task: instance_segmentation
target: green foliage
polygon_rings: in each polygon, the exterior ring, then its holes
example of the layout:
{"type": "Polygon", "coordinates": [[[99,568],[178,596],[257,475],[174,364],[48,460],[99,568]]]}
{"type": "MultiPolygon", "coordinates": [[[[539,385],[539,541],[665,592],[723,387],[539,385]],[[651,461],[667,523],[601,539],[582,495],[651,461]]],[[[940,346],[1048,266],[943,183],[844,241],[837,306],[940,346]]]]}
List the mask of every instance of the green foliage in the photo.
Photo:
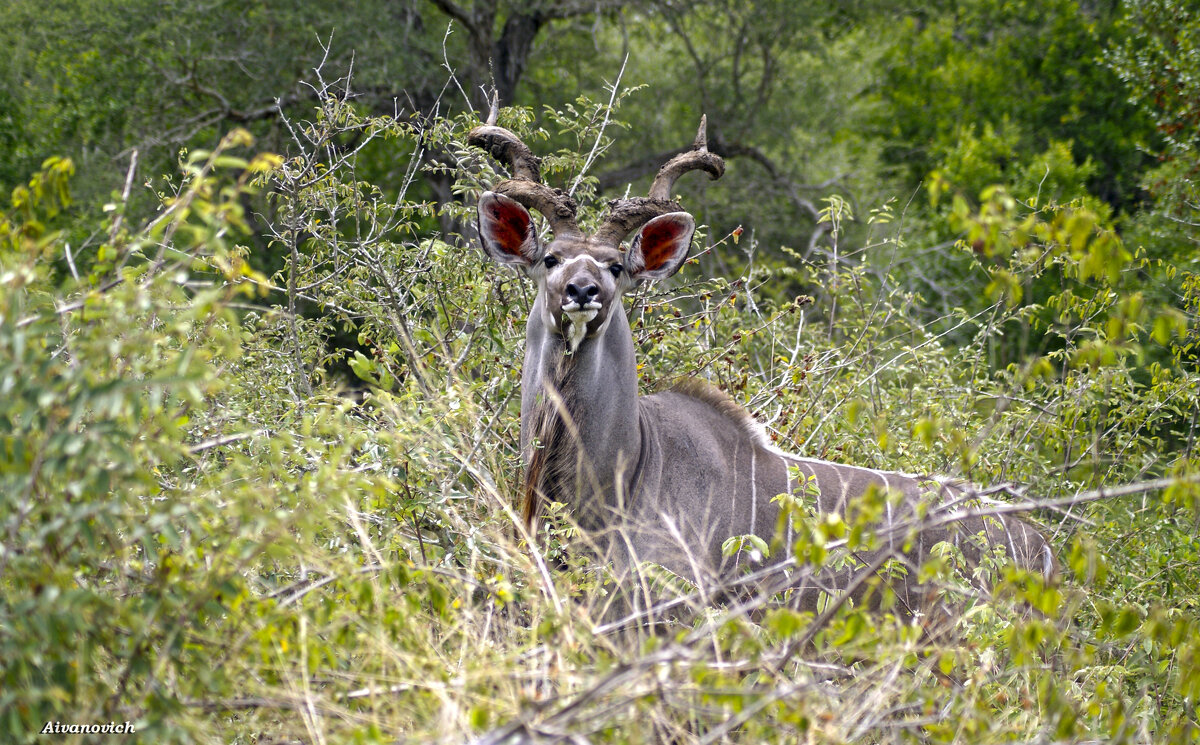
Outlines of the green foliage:
{"type": "MultiPolygon", "coordinates": [[[[279,110],[295,114],[312,108],[318,83],[314,68],[324,67],[331,81],[354,69],[360,90],[373,91],[390,111],[392,98],[403,90],[432,103],[434,96],[420,90],[420,84],[431,71],[440,68],[444,22],[423,25],[422,10],[412,3],[363,2],[337,9],[304,1],[185,3],[150,0],[63,0],[51,3],[16,0],[0,4],[0,46],[7,51],[0,75],[0,188],[5,193],[49,156],[70,156],[82,170],[74,188],[80,203],[95,207],[108,201],[111,190],[120,190],[134,151],[136,184],[174,173],[179,147],[211,149],[232,127],[248,127],[270,148],[279,148],[287,134],[277,116],[279,110]]],[[[136,190],[131,208],[144,218],[156,205],[136,190]]],[[[81,242],[94,226],[89,224],[75,239],[81,242]]]]}
{"type": "MultiPolygon", "coordinates": [[[[466,741],[478,736],[577,736],[593,742],[831,742],[1194,741],[1200,661],[1196,343],[1200,288],[1192,257],[1195,140],[1186,136],[1195,20],[1185,6],[1149,0],[1108,15],[1065,2],[934,4],[897,31],[886,11],[861,4],[833,10],[751,2],[637,6],[542,36],[524,106],[502,108],[499,119],[546,155],[542,172],[580,199],[582,225],[598,220],[605,168],[679,143],[698,118],[691,90],[730,143],[756,147],[760,156],[731,154],[728,179],[702,193],[683,182],[683,202],[703,219],[699,249],[678,277],[629,300],[644,392],[689,374],[714,381],[754,412],[777,445],[805,456],[970,479],[1003,503],[1032,501],[1062,563],[1062,584],[1013,570],[1001,550],[970,568],[959,547],[942,543],[921,568],[885,563],[868,582],[882,613],[830,592],[810,614],[747,590],[716,601],[664,567],[644,566],[645,586],[673,604],[638,624],[604,614],[614,579],[576,546],[581,536],[561,504],[529,536],[517,514],[519,372],[530,287],[486,263],[460,226],[470,224],[472,198],[503,176],[463,140],[476,115],[392,117],[355,94],[404,64],[415,77],[441,67],[444,26],[416,23],[426,10],[364,7],[362,86],[310,77],[317,94],[277,118],[271,153],[248,154],[254,138],[198,116],[224,97],[235,112],[279,94],[297,74],[275,66],[331,27],[318,6],[132,7],[119,17],[104,3],[4,8],[12,64],[0,76],[0,146],[14,145],[0,180],[12,187],[0,226],[0,740],[35,743],[45,722],[133,722],[143,742],[466,741]],[[127,161],[94,157],[138,142],[135,123],[153,135],[197,128],[168,176],[123,192],[127,161]],[[950,607],[944,617],[904,620],[881,577],[911,571],[950,607]],[[895,166],[930,184],[911,204],[886,174],[895,166]],[[1156,142],[1145,121],[1159,125],[1165,161],[1150,173],[1138,148],[1156,142]],[[388,23],[401,19],[415,47],[388,58],[388,23]],[[616,75],[621,43],[632,49],[622,85],[599,86],[616,75]],[[1152,209],[1134,215],[1136,183],[1151,188],[1152,209]],[[72,198],[71,181],[92,183],[92,200],[72,198]],[[992,597],[979,595],[975,573],[996,580],[992,597]],[[862,123],[894,123],[881,140],[862,123]],[[570,101],[542,100],[558,87],[572,90],[570,101]]],[[[814,513],[812,485],[785,497],[777,538],[734,536],[724,546],[752,576],[767,556],[808,568],[857,569],[893,494],[872,491],[839,518],[814,513]]],[[[453,63],[468,43],[456,27],[446,52],[453,63]]]]}
{"type": "Polygon", "coordinates": [[[981,182],[965,184],[976,193],[981,186],[1008,182],[1014,171],[1032,167],[1031,158],[1058,143],[1071,142],[1076,159],[1103,165],[1088,175],[1088,190],[1119,209],[1136,206],[1138,177],[1148,163],[1141,149],[1153,134],[1148,122],[1125,100],[1123,91],[1110,70],[1098,63],[1111,39],[1117,38],[1121,12],[1064,0],[1049,3],[1020,0],[974,0],[943,10],[935,5],[905,19],[887,59],[879,94],[887,104],[880,126],[890,141],[893,162],[908,166],[913,183],[961,157],[966,137],[970,148],[980,150],[981,182]]]}
{"type": "MultiPolygon", "coordinates": [[[[944,247],[961,239],[961,209],[987,208],[990,188],[1001,184],[1017,203],[1034,210],[1085,209],[1099,224],[1116,231],[1128,225],[1143,226],[1144,185],[1152,163],[1147,152],[1158,140],[1150,115],[1130,101],[1130,92],[1104,60],[1121,44],[1135,43],[1124,7],[1087,6],[1071,1],[1042,3],[983,0],[943,8],[935,5],[907,17],[889,48],[880,85],[877,132],[888,140],[887,160],[904,169],[911,190],[927,187],[929,207],[916,201],[910,219],[925,239],[898,246],[892,264],[901,267],[897,279],[924,298],[931,308],[931,319],[947,316],[954,307],[980,313],[999,287],[995,270],[983,275],[968,253],[943,251],[944,261],[929,262],[921,250],[930,242],[944,247]],[[946,193],[960,196],[966,204],[941,200],[946,193]]],[[[1002,278],[1015,302],[1044,306],[1058,288],[1043,277],[1014,289],[1011,273],[1002,278]]],[[[1145,264],[1138,269],[1152,276],[1149,280],[1127,272],[1127,282],[1163,304],[1173,302],[1159,284],[1175,284],[1155,267],[1145,264]]],[[[1028,333],[1022,331],[991,363],[1002,366],[1028,353],[1028,333]]],[[[1164,258],[1159,240],[1141,254],[1141,226],[1130,237],[1130,252],[1151,262],[1164,258]]]]}
{"type": "Polygon", "coordinates": [[[1200,211],[1196,174],[1200,161],[1196,131],[1200,115],[1200,91],[1196,90],[1200,61],[1197,33],[1200,21],[1194,9],[1186,4],[1156,0],[1129,3],[1128,37],[1123,44],[1111,47],[1106,61],[1127,86],[1131,100],[1155,122],[1162,144],[1155,148],[1160,164],[1143,175],[1143,186],[1153,199],[1152,205],[1138,215],[1130,234],[1145,245],[1150,259],[1164,262],[1152,271],[1167,292],[1186,293],[1187,278],[1200,273],[1200,260],[1195,249],[1200,237],[1200,211]]]}

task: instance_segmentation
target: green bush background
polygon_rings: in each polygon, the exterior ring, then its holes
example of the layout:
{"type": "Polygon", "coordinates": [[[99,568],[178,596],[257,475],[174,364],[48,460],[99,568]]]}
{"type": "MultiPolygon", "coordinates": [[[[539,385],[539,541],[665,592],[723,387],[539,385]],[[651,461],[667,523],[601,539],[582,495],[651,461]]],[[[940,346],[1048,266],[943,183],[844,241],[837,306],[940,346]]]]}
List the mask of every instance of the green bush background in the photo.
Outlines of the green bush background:
{"type": "MultiPolygon", "coordinates": [[[[37,743],[45,723],[134,722],[134,742],[502,742],[504,737],[597,742],[1195,742],[1200,684],[1197,310],[1197,22],[1191,7],[1162,0],[1108,4],[993,2],[933,3],[920,12],[877,1],[823,7],[772,2],[539,4],[360,4],[340,18],[309,4],[16,3],[0,11],[10,61],[0,73],[0,182],[8,196],[0,233],[0,740],[37,743]],[[485,262],[470,233],[473,198],[503,175],[464,139],[486,97],[487,52],[519,53],[519,24],[535,29],[500,119],[544,155],[547,180],[575,190],[588,226],[631,178],[637,193],[663,153],[688,141],[702,112],[730,170],[721,182],[681,181],[681,198],[703,226],[691,261],[678,277],[629,300],[644,392],[688,374],[712,380],[753,411],[785,450],[860,465],[963,476],[1015,501],[1028,499],[1063,560],[1064,585],[1051,589],[999,567],[996,598],[967,604],[953,639],[928,639],[913,625],[846,605],[827,617],[701,606],[663,632],[598,633],[593,610],[606,588],[604,573],[564,550],[570,520],[556,513],[532,549],[517,524],[519,374],[530,286],[485,262]]],[[[815,526],[804,552],[844,561],[834,534],[815,526]]],[[[953,555],[928,567],[953,576],[953,555]]]]}

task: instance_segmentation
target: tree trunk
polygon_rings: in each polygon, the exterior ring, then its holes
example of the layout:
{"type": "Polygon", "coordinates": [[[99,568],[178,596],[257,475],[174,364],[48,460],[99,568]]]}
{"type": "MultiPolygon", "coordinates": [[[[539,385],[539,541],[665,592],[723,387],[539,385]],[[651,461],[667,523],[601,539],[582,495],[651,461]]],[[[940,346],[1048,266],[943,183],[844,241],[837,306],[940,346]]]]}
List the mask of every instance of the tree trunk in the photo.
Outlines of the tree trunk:
{"type": "Polygon", "coordinates": [[[516,14],[509,17],[506,21],[500,36],[493,44],[490,51],[495,85],[501,106],[511,105],[514,101],[516,89],[524,72],[537,35],[547,20],[539,11],[531,14],[516,14]]]}

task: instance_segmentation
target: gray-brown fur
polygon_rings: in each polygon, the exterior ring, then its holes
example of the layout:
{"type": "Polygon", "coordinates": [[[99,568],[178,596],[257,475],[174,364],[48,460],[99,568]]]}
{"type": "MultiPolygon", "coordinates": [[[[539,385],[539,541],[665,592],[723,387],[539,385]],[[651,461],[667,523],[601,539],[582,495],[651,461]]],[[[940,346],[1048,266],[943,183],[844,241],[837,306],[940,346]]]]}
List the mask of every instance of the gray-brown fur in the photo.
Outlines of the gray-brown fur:
{"type": "Polygon", "coordinates": [[[766,436],[761,424],[743,407],[731,398],[728,394],[704,380],[693,377],[686,377],[678,380],[670,387],[670,391],[684,395],[702,402],[724,415],[732,424],[740,429],[747,438],[760,440],[767,444],[766,436]]]}
{"type": "MultiPolygon", "coordinates": [[[[780,507],[771,499],[782,492],[803,494],[804,481],[814,476],[818,494],[809,496],[818,512],[847,515],[872,485],[896,493],[900,500],[876,522],[879,546],[856,556],[867,567],[885,552],[894,552],[913,578],[934,545],[943,541],[959,546],[969,566],[978,565],[982,552],[974,536],[982,532],[987,549],[1003,546],[1015,565],[1049,576],[1056,574],[1056,563],[1048,543],[1034,527],[1013,517],[971,518],[944,528],[927,528],[911,536],[911,544],[904,551],[908,532],[897,528],[914,519],[916,506],[922,501],[936,502],[963,496],[963,487],[947,481],[838,464],[786,454],[768,445],[757,423],[727,398],[706,385],[690,382],[682,387],[637,400],[651,434],[652,451],[642,453],[636,478],[639,482],[625,526],[635,561],[659,564],[703,587],[715,590],[747,568],[745,556],[723,557],[721,547],[727,537],[754,533],[778,548],[790,546],[792,536],[786,525],[780,530],[780,507]],[[788,469],[794,467],[800,476],[793,480],[788,469]]],[[[853,571],[811,573],[802,569],[771,589],[791,588],[793,602],[803,609],[814,610],[821,592],[835,593],[852,583],[853,571]]],[[[909,580],[891,583],[901,610],[929,610],[933,589],[909,580]]],[[[779,562],[791,553],[786,548],[755,567],[779,562]]],[[[976,587],[986,592],[988,583],[980,581],[976,587]]],[[[862,600],[866,585],[854,594],[862,600]]]]}
{"type": "MultiPolygon", "coordinates": [[[[640,565],[651,561],[715,594],[745,567],[745,556],[723,557],[722,545],[729,537],[751,534],[789,546],[790,538],[774,497],[783,492],[797,493],[810,476],[815,480],[814,507],[820,512],[852,513],[873,485],[899,497],[877,522],[878,546],[859,557],[866,566],[893,554],[914,572],[936,543],[947,541],[960,547],[969,564],[979,563],[983,551],[970,538],[982,533],[985,551],[1003,546],[1017,566],[1053,576],[1056,565],[1049,544],[1033,526],[1011,517],[971,518],[947,527],[904,532],[923,499],[955,500],[965,492],[961,484],[810,459],[784,453],[771,446],[761,427],[726,395],[699,381],[685,381],[670,390],[639,398],[633,339],[620,297],[639,283],[670,277],[685,261],[695,222],[686,213],[650,214],[624,255],[613,235],[584,236],[570,231],[543,247],[523,206],[503,196],[487,192],[480,199],[480,235],[485,250],[496,262],[521,268],[538,287],[527,325],[525,365],[522,374],[522,449],[526,459],[525,512],[531,519],[548,500],[564,501],[602,557],[613,562],[619,575],[634,581],[640,565]]],[[[833,592],[850,586],[850,572],[816,572],[801,566],[787,581],[798,605],[814,608],[821,591],[833,592]]],[[[906,578],[891,583],[903,607],[915,610],[929,605],[929,590],[906,578]]],[[[624,602],[653,602],[643,586],[633,583],[624,602]]],[[[766,562],[778,561],[789,552],[780,550],[766,562]]]]}

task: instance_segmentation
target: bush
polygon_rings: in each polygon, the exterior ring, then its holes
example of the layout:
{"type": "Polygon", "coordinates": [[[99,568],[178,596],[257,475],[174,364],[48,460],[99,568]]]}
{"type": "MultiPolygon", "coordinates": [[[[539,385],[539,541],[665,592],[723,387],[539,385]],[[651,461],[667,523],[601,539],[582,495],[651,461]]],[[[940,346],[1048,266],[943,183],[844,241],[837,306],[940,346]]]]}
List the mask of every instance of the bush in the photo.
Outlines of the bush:
{"type": "MultiPolygon", "coordinates": [[[[1198,564],[1195,413],[1200,408],[1189,307],[1152,307],[1122,283],[1141,261],[1082,203],[1029,208],[992,189],[977,208],[953,204],[962,257],[991,278],[985,313],[951,312],[930,325],[917,297],[894,288],[886,259],[905,236],[884,207],[865,220],[873,260],[852,268],[765,257],[741,233],[712,237],[674,284],[634,297],[631,317],[648,391],[682,374],[711,378],[748,405],[785,449],[858,464],[961,475],[1037,504],[1068,573],[1061,590],[1007,569],[1002,556],[983,568],[1002,579],[994,599],[968,599],[951,638],[832,599],[819,619],[778,607],[759,612],[697,604],[663,628],[597,626],[606,575],[570,550],[570,518],[556,510],[534,541],[516,517],[518,385],[524,316],[532,297],[516,277],[491,269],[459,230],[470,210],[432,205],[366,181],[356,159],[374,147],[397,153],[411,177],[421,148],[440,147],[466,201],[497,177],[481,154],[463,145],[468,119],[403,122],[366,115],[346,100],[326,95],[310,122],[288,122],[298,141],[289,156],[240,156],[249,138],[233,132],[215,152],[188,154],[179,183],[162,186],[160,212],[144,225],[126,225],[118,201],[102,222],[97,246],[71,247],[51,228],[67,202],[68,162],[52,161],[19,192],[0,227],[0,409],[3,423],[0,570],[1,725],[16,742],[34,742],[46,722],[133,722],[141,741],[515,741],[536,736],[604,741],[1009,741],[1016,738],[1187,741],[1196,735],[1198,564]],[[257,274],[243,245],[247,194],[266,191],[264,222],[286,263],[274,277],[257,274]],[[707,277],[708,252],[748,251],[755,258],[742,278],[707,277]],[[1044,304],[1018,304],[1022,288],[1041,280],[1055,289],[1044,304]],[[1018,336],[1025,354],[990,366],[996,347],[1018,336]]],[[[583,101],[552,119],[585,143],[604,136],[604,106],[583,101]]],[[[547,161],[549,176],[573,182],[586,159],[564,152],[547,161]]],[[[832,528],[812,527],[826,562],[851,560],[832,528]]],[[[952,552],[926,567],[953,594],[962,592],[952,552]]],[[[533,141],[529,111],[509,109],[500,121],[533,141]]],[[[586,177],[580,184],[584,224],[598,214],[586,177]]]]}

